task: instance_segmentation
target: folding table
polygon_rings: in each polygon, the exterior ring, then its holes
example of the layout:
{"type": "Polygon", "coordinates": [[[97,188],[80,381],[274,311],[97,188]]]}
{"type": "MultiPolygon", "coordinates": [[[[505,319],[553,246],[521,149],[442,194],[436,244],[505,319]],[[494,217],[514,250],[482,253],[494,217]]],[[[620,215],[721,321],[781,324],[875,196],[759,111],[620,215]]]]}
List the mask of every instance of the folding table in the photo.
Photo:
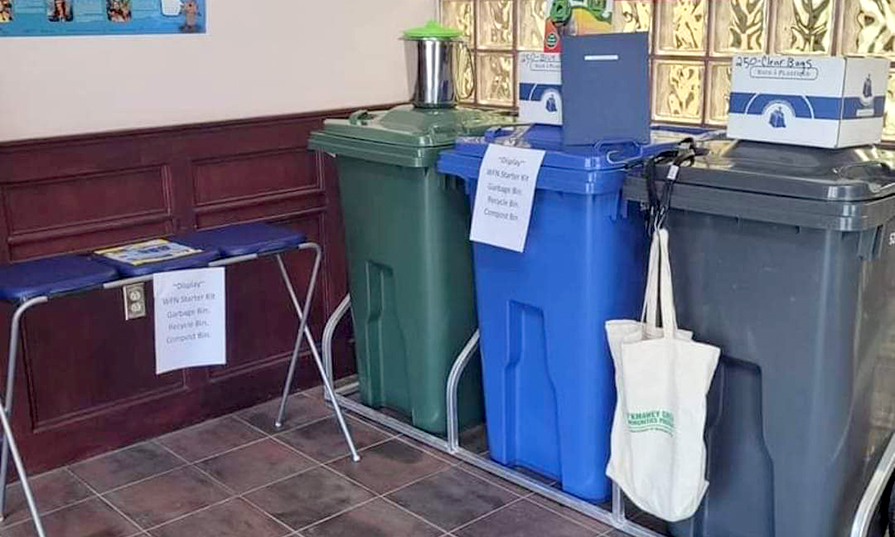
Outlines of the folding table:
{"type": "Polygon", "coordinates": [[[26,502],[39,537],[46,536],[10,425],[14,392],[14,382],[22,316],[31,307],[60,297],[103,289],[114,289],[137,283],[152,281],[153,274],[169,271],[209,267],[221,267],[271,256],[275,258],[299,322],[299,328],[292,354],[275,425],[281,428],[287,399],[300,352],[303,337],[307,340],[327,394],[354,461],[360,460],[307,323],[309,310],[319,271],[322,251],[318,244],[307,241],[305,236],[291,230],[260,223],[235,225],[173,237],[170,241],[201,250],[197,253],[159,262],[135,265],[115,261],[103,256],[85,256],[67,255],[9,265],[0,266],[0,299],[16,305],[11,324],[5,397],[0,403],[0,425],[2,429],[2,455],[0,459],[0,521],[5,516],[6,484],[9,453],[21,479],[26,502]],[[283,252],[313,250],[315,259],[304,304],[300,304],[282,257],[283,252]]]}

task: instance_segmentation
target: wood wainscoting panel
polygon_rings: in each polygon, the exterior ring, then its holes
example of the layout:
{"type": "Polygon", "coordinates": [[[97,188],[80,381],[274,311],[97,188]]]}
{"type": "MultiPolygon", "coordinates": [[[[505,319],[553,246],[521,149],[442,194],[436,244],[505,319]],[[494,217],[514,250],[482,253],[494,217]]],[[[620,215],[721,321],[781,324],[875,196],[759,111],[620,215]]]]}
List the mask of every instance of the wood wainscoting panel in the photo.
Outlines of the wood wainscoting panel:
{"type": "MultiPolygon", "coordinates": [[[[326,319],[347,292],[346,263],[337,182],[332,159],[307,151],[308,135],[328,117],[346,117],[350,109],[289,116],[0,144],[0,261],[9,262],[65,253],[87,253],[100,247],[243,222],[270,222],[294,227],[324,248],[324,255],[309,324],[318,342],[326,319]]],[[[228,366],[199,368],[155,376],[151,299],[147,318],[124,321],[121,291],[101,291],[54,300],[30,310],[25,319],[13,423],[29,470],[43,471],[252,405],[279,394],[299,323],[273,258],[227,267],[228,366]]],[[[298,294],[303,299],[313,262],[312,252],[290,252],[284,256],[298,294]]],[[[334,342],[335,371],[347,375],[355,370],[349,322],[344,322],[334,342]]],[[[308,387],[319,381],[306,346],[297,373],[295,387],[308,387]]],[[[6,349],[12,306],[0,306],[0,347],[6,349]]],[[[6,355],[0,356],[0,382],[5,382],[6,355]]]]}
{"type": "Polygon", "coordinates": [[[4,191],[4,200],[9,231],[14,234],[84,224],[98,223],[140,216],[168,216],[171,211],[169,170],[165,167],[153,167],[141,169],[119,170],[109,173],[75,176],[9,185],[4,191]]]}
{"type": "Polygon", "coordinates": [[[199,207],[224,201],[245,200],[261,195],[276,196],[312,189],[322,190],[315,168],[316,160],[314,153],[304,148],[296,148],[205,160],[194,162],[195,204],[199,207]]]}
{"type": "Polygon", "coordinates": [[[117,221],[63,227],[51,230],[9,236],[7,244],[11,261],[17,261],[50,256],[71,251],[88,252],[114,245],[130,243],[172,234],[174,230],[174,224],[171,216],[149,216],[145,217],[132,217],[117,221]]]}
{"type": "MultiPolygon", "coordinates": [[[[97,291],[58,299],[45,306],[35,308],[27,314],[23,328],[26,372],[33,403],[31,420],[35,430],[65,426],[86,418],[108,412],[117,406],[185,388],[185,380],[182,371],[156,376],[153,341],[153,302],[147,301],[147,317],[125,322],[122,290],[97,291]],[[78,390],[59,387],[77,386],[78,390]]],[[[145,289],[151,297],[152,287],[150,282],[145,289]]]]}
{"type": "Polygon", "coordinates": [[[9,252],[12,261],[46,256],[73,250],[90,250],[116,244],[169,234],[174,232],[171,171],[168,165],[112,170],[98,173],[82,174],[12,183],[2,187],[2,194],[9,252]]]}

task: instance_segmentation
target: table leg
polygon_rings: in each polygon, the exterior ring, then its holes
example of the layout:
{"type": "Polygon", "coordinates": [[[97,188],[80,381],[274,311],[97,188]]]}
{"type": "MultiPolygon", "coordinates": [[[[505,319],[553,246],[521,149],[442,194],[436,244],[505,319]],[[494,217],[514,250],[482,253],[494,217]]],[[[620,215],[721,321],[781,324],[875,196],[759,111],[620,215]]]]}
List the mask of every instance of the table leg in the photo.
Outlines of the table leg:
{"type": "MultiPolygon", "coordinates": [[[[8,364],[6,384],[6,389],[4,393],[4,405],[3,412],[7,417],[11,417],[13,408],[15,376],[20,336],[20,329],[22,317],[27,310],[35,305],[47,302],[47,297],[37,297],[21,303],[14,312],[11,323],[8,357],[8,364]]],[[[10,439],[10,433],[4,428],[2,440],[2,455],[0,455],[0,521],[6,516],[6,485],[8,470],[10,439]]],[[[23,475],[19,475],[24,485],[25,480],[23,475]]],[[[36,515],[36,511],[32,514],[36,515]]]]}
{"type": "Polygon", "coordinates": [[[32,520],[36,530],[38,537],[46,537],[42,522],[32,492],[28,478],[8,420],[5,408],[0,414],[0,423],[2,427],[4,438],[4,446],[12,455],[14,465],[19,475],[28,508],[32,516],[32,520]]]}
{"type": "Polygon", "coordinates": [[[360,460],[350,433],[339,405],[335,399],[334,392],[329,376],[322,362],[316,345],[307,324],[310,306],[316,283],[322,253],[319,245],[312,243],[307,243],[307,247],[315,250],[315,261],[304,306],[301,307],[282,258],[278,253],[276,257],[281,274],[300,322],[299,332],[292,356],[275,425],[277,429],[281,427],[285,411],[285,407],[294,375],[303,336],[307,339],[312,355],[321,377],[325,392],[332,403],[334,412],[353,459],[356,462],[360,460]]]}

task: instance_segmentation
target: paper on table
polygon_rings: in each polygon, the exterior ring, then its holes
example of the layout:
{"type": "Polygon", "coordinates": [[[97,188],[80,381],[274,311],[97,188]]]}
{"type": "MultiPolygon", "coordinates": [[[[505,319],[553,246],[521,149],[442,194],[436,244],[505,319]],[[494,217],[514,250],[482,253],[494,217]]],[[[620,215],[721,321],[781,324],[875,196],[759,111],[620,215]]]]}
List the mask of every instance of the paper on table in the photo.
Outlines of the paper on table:
{"type": "Polygon", "coordinates": [[[148,241],[97,251],[93,253],[112,260],[136,266],[179,258],[201,252],[200,250],[162,239],[156,239],[148,241]]]}
{"type": "Polygon", "coordinates": [[[539,150],[517,148],[493,144],[488,146],[480,168],[474,205],[470,236],[471,240],[523,253],[526,242],[537,178],[545,153],[539,150]]]}
{"type": "Polygon", "coordinates": [[[156,373],[160,374],[183,368],[226,364],[225,276],[223,267],[159,273],[153,276],[155,323],[156,373]]]}

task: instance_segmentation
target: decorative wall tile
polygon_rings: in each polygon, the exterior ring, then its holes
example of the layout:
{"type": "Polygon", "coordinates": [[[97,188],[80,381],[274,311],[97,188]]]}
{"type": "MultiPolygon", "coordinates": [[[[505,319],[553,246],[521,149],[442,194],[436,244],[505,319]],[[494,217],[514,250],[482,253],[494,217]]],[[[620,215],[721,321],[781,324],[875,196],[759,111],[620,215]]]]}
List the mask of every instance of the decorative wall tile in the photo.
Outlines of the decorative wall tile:
{"type": "Polygon", "coordinates": [[[720,0],[713,4],[714,14],[713,29],[711,38],[713,55],[730,55],[740,53],[760,53],[766,51],[767,37],[767,12],[768,0],[720,0]]]}
{"type": "Polygon", "coordinates": [[[477,13],[477,47],[483,49],[512,50],[514,34],[514,0],[478,0],[477,13]]]}
{"type": "Polygon", "coordinates": [[[707,8],[708,0],[663,0],[655,4],[658,10],[658,36],[657,51],[661,54],[678,54],[703,55],[706,49],[707,23],[707,8]]]}
{"type": "Polygon", "coordinates": [[[843,7],[843,26],[841,36],[841,51],[847,54],[865,54],[884,55],[895,60],[895,1],[889,0],[847,0],[843,7]]]}
{"type": "Polygon", "coordinates": [[[476,97],[475,64],[475,53],[470,50],[463,50],[457,58],[458,73],[456,81],[457,85],[456,89],[458,97],[462,102],[469,103],[474,103],[476,97]]]}
{"type": "MultiPolygon", "coordinates": [[[[657,31],[652,41],[653,118],[657,120],[718,126],[726,124],[730,85],[730,56],[742,53],[814,54],[829,55],[835,49],[838,54],[882,55],[895,62],[895,0],[613,0],[613,30],[619,32],[657,31]]],[[[463,31],[473,46],[474,56],[462,53],[458,60],[459,72],[458,89],[464,102],[512,108],[516,103],[515,59],[517,51],[542,50],[548,0],[442,0],[444,22],[463,31]]],[[[888,102],[884,137],[895,142],[895,72],[893,68],[889,83],[888,102]]]]}
{"type": "Polygon", "coordinates": [[[656,60],[654,72],[653,107],[654,119],[690,123],[699,123],[702,119],[703,97],[703,86],[705,66],[702,62],[680,62],[656,60]]]}
{"type": "Polygon", "coordinates": [[[455,28],[463,32],[469,44],[474,44],[474,27],[475,23],[474,6],[472,0],[443,0],[442,11],[443,25],[450,27],[455,28]]]}
{"type": "Polygon", "coordinates": [[[725,61],[723,63],[713,63],[709,64],[708,106],[707,112],[706,123],[717,125],[726,125],[728,114],[729,104],[731,65],[725,61]]]}
{"type": "Polygon", "coordinates": [[[887,90],[887,99],[885,116],[883,137],[887,140],[895,140],[895,71],[890,71],[887,90]]]}
{"type": "Polygon", "coordinates": [[[653,5],[651,1],[624,0],[617,0],[613,5],[613,29],[617,32],[647,32],[651,30],[652,26],[652,11],[653,5]]]}
{"type": "Polygon", "coordinates": [[[477,66],[478,72],[478,101],[483,104],[502,106],[513,106],[515,102],[514,79],[515,65],[514,54],[488,53],[479,53],[477,66]]]}
{"type": "Polygon", "coordinates": [[[834,5],[833,0],[776,0],[776,6],[775,51],[783,54],[830,54],[833,28],[833,15],[834,5]]]}
{"type": "Polygon", "coordinates": [[[523,50],[542,51],[543,47],[545,24],[547,16],[547,0],[517,0],[518,4],[518,18],[517,43],[518,49],[523,50]]]}

